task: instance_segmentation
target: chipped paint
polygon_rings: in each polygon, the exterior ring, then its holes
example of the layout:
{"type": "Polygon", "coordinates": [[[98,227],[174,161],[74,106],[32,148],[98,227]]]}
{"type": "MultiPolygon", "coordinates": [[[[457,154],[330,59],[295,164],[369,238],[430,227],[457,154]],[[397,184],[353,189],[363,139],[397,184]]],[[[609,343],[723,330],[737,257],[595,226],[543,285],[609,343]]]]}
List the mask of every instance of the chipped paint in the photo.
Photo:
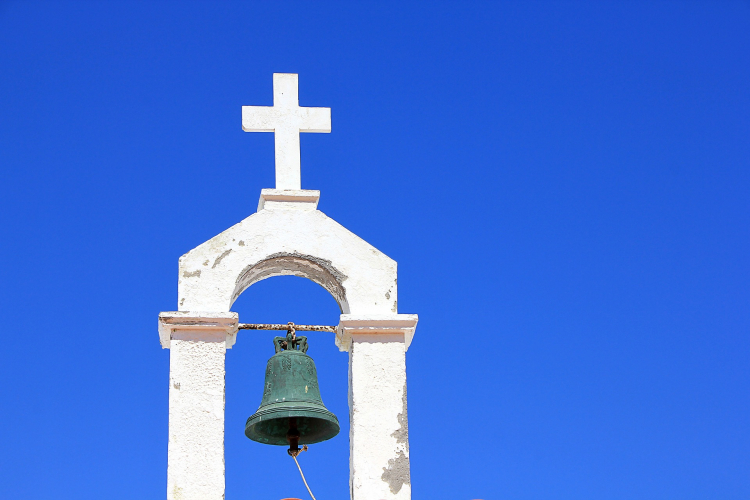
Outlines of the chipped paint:
{"type": "Polygon", "coordinates": [[[274,74],[274,106],[243,106],[242,128],[250,132],[275,132],[277,190],[261,190],[258,211],[180,257],[178,276],[178,312],[160,314],[160,339],[163,347],[170,349],[170,380],[175,381],[169,387],[169,426],[167,484],[167,500],[223,500],[225,485],[224,443],[225,375],[225,352],[236,340],[238,316],[229,312],[235,299],[249,286],[272,276],[291,275],[308,278],[328,290],[338,303],[342,313],[335,339],[340,349],[349,351],[350,455],[351,500],[409,500],[411,496],[408,439],[405,354],[416,328],[417,316],[397,314],[397,263],[317,209],[320,192],[300,189],[299,131],[330,132],[330,108],[299,108],[296,74],[274,74]]]}
{"type": "MultiPolygon", "coordinates": [[[[360,330],[351,332],[352,344],[350,348],[350,416],[351,420],[350,435],[352,500],[408,500],[411,495],[409,464],[408,430],[406,404],[406,382],[404,332],[390,334],[385,340],[378,340],[378,336],[367,333],[367,327],[363,318],[360,330]],[[401,341],[395,341],[400,335],[401,341]]],[[[373,319],[371,326],[379,324],[373,319]]]]}
{"type": "Polygon", "coordinates": [[[253,284],[270,277],[284,275],[292,275],[310,279],[324,288],[335,298],[342,312],[346,303],[346,290],[344,286],[347,276],[333,266],[330,260],[323,259],[310,255],[302,254],[295,252],[278,252],[268,256],[266,259],[246,267],[238,277],[232,302],[246,289],[253,284]]]}
{"type": "Polygon", "coordinates": [[[404,382],[402,397],[402,411],[397,415],[397,419],[400,426],[397,430],[392,433],[391,436],[396,438],[397,443],[404,443],[408,452],[408,429],[407,406],[407,390],[406,385],[404,382]]]}
{"type": "Polygon", "coordinates": [[[386,314],[393,312],[393,304],[397,297],[395,282],[397,266],[394,261],[319,211],[277,207],[259,211],[187,253],[180,260],[180,273],[202,269],[199,280],[186,280],[178,285],[178,302],[185,299],[179,307],[184,311],[227,311],[242,291],[259,279],[280,275],[295,275],[312,279],[335,296],[343,313],[386,314]],[[250,271],[253,266],[275,258],[281,259],[275,264],[268,262],[261,266],[264,272],[256,278],[251,277],[258,269],[250,271]],[[229,249],[233,250],[213,268],[216,259],[229,249]],[[386,292],[391,296],[388,300],[384,299],[386,292]]]}
{"type": "MultiPolygon", "coordinates": [[[[405,355],[416,325],[416,316],[397,314],[397,263],[316,209],[311,201],[284,193],[284,201],[270,200],[266,207],[182,256],[179,261],[178,302],[180,311],[186,315],[201,311],[227,312],[241,293],[256,282],[275,276],[292,275],[310,279],[326,289],[338,303],[342,313],[339,326],[349,318],[358,323],[350,335],[337,330],[336,343],[342,351],[350,350],[350,480],[352,500],[410,500],[411,494],[405,384],[406,380],[405,355]]],[[[182,383],[180,390],[170,385],[170,457],[168,479],[170,485],[181,484],[183,500],[218,498],[223,495],[224,467],[223,441],[225,388],[224,375],[224,351],[214,353],[212,342],[202,343],[203,356],[186,355],[188,347],[197,345],[173,338],[170,374],[182,383]],[[199,430],[187,420],[200,417],[202,423],[199,430]],[[212,390],[208,391],[204,378],[210,378],[212,390]],[[202,409],[187,405],[188,400],[202,409]],[[207,368],[208,359],[214,364],[207,368]]],[[[226,348],[235,342],[237,335],[226,334],[226,348]]],[[[170,347],[169,337],[164,337],[162,346],[170,347]]]]}
{"type": "Polygon", "coordinates": [[[229,249],[224,252],[218,257],[216,259],[213,264],[212,269],[216,268],[221,262],[224,258],[228,256],[232,251],[232,249],[229,249]]]}
{"type": "Polygon", "coordinates": [[[408,457],[406,456],[404,452],[399,450],[399,451],[395,458],[389,459],[387,467],[383,467],[383,472],[381,479],[388,484],[391,493],[396,494],[401,490],[404,484],[410,485],[410,465],[408,457]]]}
{"type": "Polygon", "coordinates": [[[177,331],[172,334],[170,349],[170,371],[169,410],[168,500],[199,500],[220,497],[224,492],[224,381],[225,333],[215,331],[215,326],[208,324],[203,331],[201,325],[195,325],[191,331],[177,331]]]}

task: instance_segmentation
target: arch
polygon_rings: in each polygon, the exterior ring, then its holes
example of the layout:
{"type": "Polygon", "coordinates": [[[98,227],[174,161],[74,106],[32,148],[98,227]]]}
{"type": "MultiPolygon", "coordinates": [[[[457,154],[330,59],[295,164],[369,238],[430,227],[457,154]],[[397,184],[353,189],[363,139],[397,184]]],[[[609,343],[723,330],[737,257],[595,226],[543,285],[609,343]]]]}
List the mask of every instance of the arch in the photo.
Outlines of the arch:
{"type": "Polygon", "coordinates": [[[329,262],[309,255],[278,253],[245,268],[238,277],[231,301],[233,303],[242,292],[252,285],[262,280],[273,277],[291,275],[306,278],[318,284],[328,291],[336,301],[342,313],[349,313],[349,305],[346,299],[346,291],[342,285],[346,277],[329,262]]]}
{"type": "Polygon", "coordinates": [[[319,211],[294,208],[263,209],[202,244],[181,257],[179,263],[178,306],[180,311],[227,312],[241,293],[254,283],[273,276],[292,275],[310,279],[324,288],[333,296],[344,314],[392,314],[397,312],[396,262],[319,211]]]}

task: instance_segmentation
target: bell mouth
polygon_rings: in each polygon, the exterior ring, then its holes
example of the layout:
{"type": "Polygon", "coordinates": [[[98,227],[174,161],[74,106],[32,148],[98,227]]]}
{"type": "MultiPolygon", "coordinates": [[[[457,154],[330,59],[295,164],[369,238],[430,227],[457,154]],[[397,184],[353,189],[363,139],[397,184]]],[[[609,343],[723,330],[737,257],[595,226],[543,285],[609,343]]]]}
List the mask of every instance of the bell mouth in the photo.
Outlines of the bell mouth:
{"type": "Polygon", "coordinates": [[[312,406],[308,403],[303,405],[293,402],[269,404],[266,408],[261,407],[258,411],[247,420],[245,434],[248,438],[259,443],[282,446],[289,445],[288,434],[291,429],[295,428],[299,435],[298,443],[301,445],[318,443],[335,437],[340,431],[340,426],[335,415],[323,407],[312,406]]]}

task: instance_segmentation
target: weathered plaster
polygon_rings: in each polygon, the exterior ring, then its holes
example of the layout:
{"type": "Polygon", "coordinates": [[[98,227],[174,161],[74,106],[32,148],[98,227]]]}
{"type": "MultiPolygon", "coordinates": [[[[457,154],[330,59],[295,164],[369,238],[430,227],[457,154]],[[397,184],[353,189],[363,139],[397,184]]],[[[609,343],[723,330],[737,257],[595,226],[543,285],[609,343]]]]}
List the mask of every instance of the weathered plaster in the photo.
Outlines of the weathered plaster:
{"type": "Polygon", "coordinates": [[[220,333],[224,335],[225,347],[230,350],[236,341],[238,315],[234,312],[194,312],[177,311],[160,313],[158,330],[161,344],[163,348],[170,348],[171,341],[174,337],[175,332],[195,332],[220,333]]]}
{"type": "Polygon", "coordinates": [[[388,313],[390,314],[341,314],[335,343],[343,350],[347,350],[352,340],[353,335],[384,335],[397,336],[404,345],[405,350],[408,350],[413,338],[418,320],[418,315],[408,314],[388,313]]]}
{"type": "Polygon", "coordinates": [[[397,443],[405,443],[408,450],[408,425],[407,402],[407,391],[406,384],[404,384],[402,395],[402,408],[401,413],[398,414],[397,419],[400,425],[399,429],[393,432],[391,436],[396,438],[397,443]]]}
{"type": "Polygon", "coordinates": [[[406,378],[404,333],[398,334],[353,334],[350,350],[350,459],[351,475],[350,486],[353,500],[380,500],[384,499],[407,500],[411,495],[408,439],[404,423],[405,415],[404,403],[406,378]]]}
{"type": "Polygon", "coordinates": [[[224,358],[229,336],[233,337],[237,329],[237,313],[227,313],[191,315],[183,313],[161,313],[159,324],[160,335],[163,345],[170,348],[168,477],[167,500],[224,500],[224,358]]]}
{"type": "Polygon", "coordinates": [[[391,493],[398,494],[404,485],[410,485],[410,465],[409,458],[405,455],[403,451],[399,450],[397,455],[395,458],[389,459],[387,468],[383,466],[383,473],[381,477],[388,485],[391,493]]]}
{"type": "Polygon", "coordinates": [[[411,495],[406,394],[405,354],[415,332],[417,315],[397,314],[397,263],[317,210],[320,192],[300,189],[299,132],[330,132],[330,108],[300,108],[297,103],[297,75],[274,74],[274,107],[243,107],[243,130],[275,132],[277,189],[262,189],[257,212],[182,256],[179,261],[178,312],[160,314],[159,331],[162,346],[170,349],[168,500],[224,500],[224,353],[236,340],[238,315],[229,311],[235,299],[250,285],[274,276],[289,275],[305,277],[324,287],[335,298],[342,312],[336,335],[336,344],[349,355],[350,459],[350,484],[352,500],[409,500],[411,495]]]}
{"type": "Polygon", "coordinates": [[[392,314],[396,308],[397,293],[396,280],[397,267],[394,261],[319,211],[276,208],[263,209],[182,256],[179,263],[178,303],[180,311],[228,311],[233,302],[248,286],[260,280],[275,276],[292,275],[306,277],[326,288],[336,299],[343,313],[356,312],[360,314],[392,314]]]}
{"type": "Polygon", "coordinates": [[[292,275],[307,278],[317,283],[327,290],[336,300],[340,307],[342,303],[346,303],[346,293],[342,283],[348,278],[337,270],[329,261],[312,256],[295,253],[288,254],[281,252],[269,256],[264,260],[246,267],[241,273],[237,280],[232,302],[247,288],[257,282],[270,277],[281,275],[292,275]]]}
{"type": "Polygon", "coordinates": [[[409,449],[408,438],[407,396],[407,388],[405,383],[402,390],[402,409],[397,418],[400,427],[390,435],[396,439],[397,444],[404,444],[406,448],[406,453],[399,449],[396,458],[389,459],[387,467],[383,467],[383,472],[382,479],[387,482],[392,493],[396,494],[400,491],[404,484],[410,485],[410,461],[407,455],[409,449]]]}
{"type": "MultiPolygon", "coordinates": [[[[182,340],[176,341],[173,333],[176,323],[183,325],[194,322],[219,328],[232,321],[222,316],[235,313],[193,313],[202,310],[227,311],[235,299],[249,286],[271,276],[290,275],[306,277],[328,290],[343,310],[335,340],[341,350],[350,351],[350,483],[353,500],[408,500],[411,494],[406,399],[405,353],[413,337],[418,316],[396,313],[397,283],[395,262],[317,210],[311,209],[307,194],[297,202],[292,194],[282,200],[266,201],[262,210],[189,252],[180,259],[179,301],[180,312],[163,314],[160,330],[164,347],[175,345],[182,349],[182,340]],[[303,204],[304,208],[288,208],[296,203],[303,204]]],[[[186,461],[184,471],[170,466],[170,485],[177,485],[184,500],[192,500],[193,492],[205,491],[177,478],[196,468],[186,461]]],[[[202,452],[194,448],[205,443],[184,439],[189,433],[176,435],[169,446],[181,452],[170,452],[170,457],[199,456],[202,452]]],[[[205,364],[184,356],[173,358],[171,372],[189,371],[197,373],[207,369],[205,364]]],[[[171,398],[170,424],[181,425],[185,408],[171,398]]],[[[230,348],[236,338],[236,329],[225,328],[225,346],[230,348]]],[[[223,378],[221,388],[213,393],[214,405],[223,404],[223,378]]],[[[185,393],[181,380],[174,380],[170,390],[185,393]]],[[[207,425],[218,444],[217,420],[207,425]]],[[[222,350],[220,363],[207,378],[224,371],[222,350]]],[[[217,361],[217,354],[204,346],[208,359],[217,361]]],[[[206,394],[198,394],[193,398],[206,402],[206,394]]],[[[200,478],[208,471],[198,471],[200,478]]]]}

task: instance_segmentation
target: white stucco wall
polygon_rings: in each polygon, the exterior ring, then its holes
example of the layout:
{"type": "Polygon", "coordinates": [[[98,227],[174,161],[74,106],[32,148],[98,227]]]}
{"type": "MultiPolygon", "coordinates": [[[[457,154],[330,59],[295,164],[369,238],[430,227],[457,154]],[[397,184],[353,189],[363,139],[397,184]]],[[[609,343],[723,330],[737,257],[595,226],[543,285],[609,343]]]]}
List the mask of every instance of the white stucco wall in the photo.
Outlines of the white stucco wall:
{"type": "Polygon", "coordinates": [[[169,406],[168,476],[167,495],[168,500],[223,500],[225,483],[224,456],[224,426],[225,356],[227,341],[236,335],[237,313],[228,313],[209,315],[189,315],[177,312],[160,314],[160,338],[167,341],[170,348],[169,406]]]}
{"type": "MultiPolygon", "coordinates": [[[[260,280],[279,275],[294,275],[309,278],[327,289],[337,301],[343,313],[372,314],[396,313],[397,309],[397,263],[315,208],[315,204],[275,201],[263,203],[264,208],[182,256],[179,262],[178,305],[180,311],[228,311],[236,298],[250,285],[260,280]]],[[[299,191],[300,197],[309,196],[309,191],[299,191]]]]}
{"type": "Polygon", "coordinates": [[[353,500],[411,499],[406,392],[405,347],[402,335],[354,335],[350,353],[350,442],[351,496],[353,500]]]}
{"type": "Polygon", "coordinates": [[[168,490],[169,500],[223,499],[224,491],[224,355],[235,342],[237,317],[228,310],[239,294],[257,281],[281,274],[308,277],[328,290],[343,310],[335,341],[341,350],[350,351],[349,390],[350,416],[350,486],[353,500],[409,500],[411,495],[406,398],[405,352],[412,340],[417,322],[416,315],[397,314],[396,262],[317,210],[318,192],[263,190],[258,212],[185,254],[179,261],[179,311],[160,315],[161,346],[172,349],[170,360],[170,428],[168,490]]]}

